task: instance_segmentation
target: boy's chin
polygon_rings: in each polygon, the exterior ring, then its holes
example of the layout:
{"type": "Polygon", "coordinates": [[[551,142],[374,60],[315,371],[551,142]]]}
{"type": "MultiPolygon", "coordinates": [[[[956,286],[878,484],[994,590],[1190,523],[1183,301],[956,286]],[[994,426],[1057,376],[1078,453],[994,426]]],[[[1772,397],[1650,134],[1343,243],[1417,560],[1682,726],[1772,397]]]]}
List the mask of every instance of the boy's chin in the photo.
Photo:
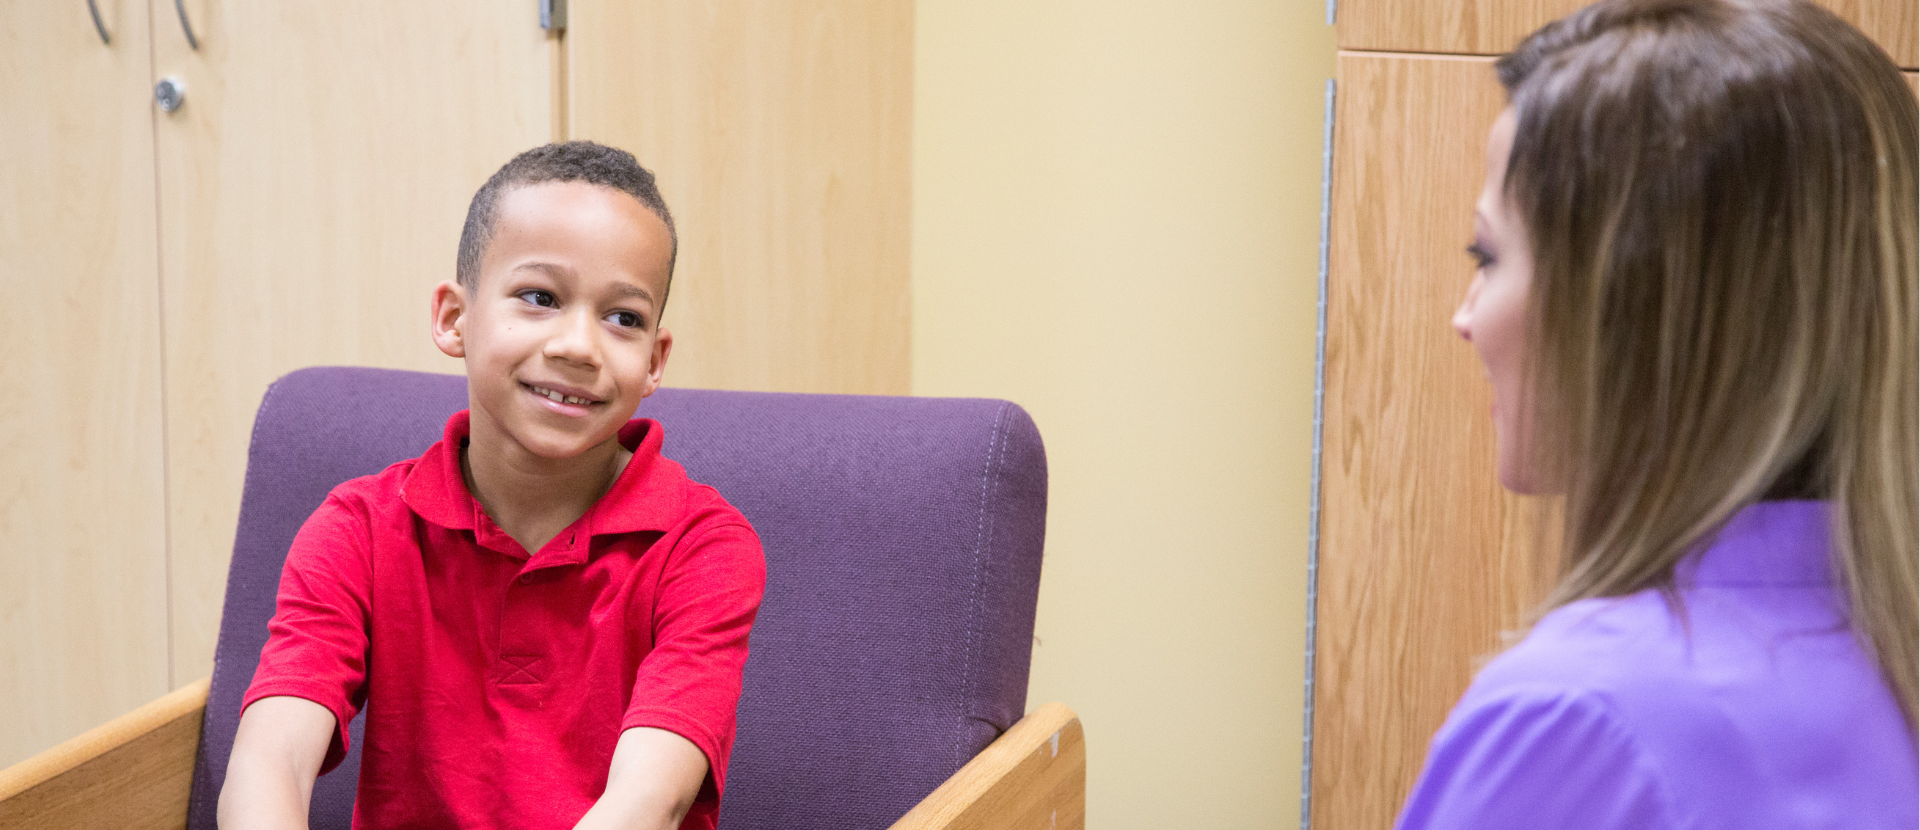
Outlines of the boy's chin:
{"type": "Polygon", "coordinates": [[[532,442],[523,442],[523,446],[536,456],[549,461],[560,462],[577,459],[594,454],[594,452],[617,444],[617,432],[598,441],[532,442]]]}
{"type": "Polygon", "coordinates": [[[603,434],[585,435],[570,433],[556,433],[547,429],[508,430],[510,438],[530,455],[549,461],[561,462],[592,454],[596,450],[618,442],[618,425],[603,434]]]}

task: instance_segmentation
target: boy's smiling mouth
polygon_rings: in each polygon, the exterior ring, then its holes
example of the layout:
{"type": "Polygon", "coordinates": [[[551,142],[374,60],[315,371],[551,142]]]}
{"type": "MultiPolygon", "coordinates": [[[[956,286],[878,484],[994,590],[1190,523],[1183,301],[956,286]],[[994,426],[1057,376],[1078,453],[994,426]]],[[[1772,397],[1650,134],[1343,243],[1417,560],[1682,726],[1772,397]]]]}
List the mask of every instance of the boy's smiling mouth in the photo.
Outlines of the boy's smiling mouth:
{"type": "Polygon", "coordinates": [[[535,394],[559,403],[578,405],[592,405],[602,403],[599,401],[579,396],[565,394],[561,391],[522,382],[521,385],[535,394]]]}

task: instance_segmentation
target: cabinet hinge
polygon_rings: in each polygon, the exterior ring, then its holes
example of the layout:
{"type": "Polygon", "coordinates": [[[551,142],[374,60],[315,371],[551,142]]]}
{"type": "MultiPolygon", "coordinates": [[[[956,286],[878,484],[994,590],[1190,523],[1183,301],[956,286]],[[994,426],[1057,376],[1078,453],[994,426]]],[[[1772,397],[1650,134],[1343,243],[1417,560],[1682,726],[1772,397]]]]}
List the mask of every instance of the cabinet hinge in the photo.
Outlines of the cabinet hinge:
{"type": "Polygon", "coordinates": [[[560,31],[565,29],[567,25],[567,0],[538,0],[538,4],[541,27],[548,31],[560,31]]]}

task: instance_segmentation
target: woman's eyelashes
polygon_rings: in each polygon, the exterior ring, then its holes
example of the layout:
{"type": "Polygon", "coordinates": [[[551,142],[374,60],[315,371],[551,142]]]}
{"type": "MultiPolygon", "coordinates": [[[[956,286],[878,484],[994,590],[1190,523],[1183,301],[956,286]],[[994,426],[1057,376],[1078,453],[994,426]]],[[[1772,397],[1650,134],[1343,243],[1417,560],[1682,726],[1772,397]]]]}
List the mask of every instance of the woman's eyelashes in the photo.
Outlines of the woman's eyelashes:
{"type": "Polygon", "coordinates": [[[1466,251],[1475,261],[1477,269],[1484,270],[1494,263],[1495,259],[1492,253],[1477,240],[1467,246],[1466,251]]]}

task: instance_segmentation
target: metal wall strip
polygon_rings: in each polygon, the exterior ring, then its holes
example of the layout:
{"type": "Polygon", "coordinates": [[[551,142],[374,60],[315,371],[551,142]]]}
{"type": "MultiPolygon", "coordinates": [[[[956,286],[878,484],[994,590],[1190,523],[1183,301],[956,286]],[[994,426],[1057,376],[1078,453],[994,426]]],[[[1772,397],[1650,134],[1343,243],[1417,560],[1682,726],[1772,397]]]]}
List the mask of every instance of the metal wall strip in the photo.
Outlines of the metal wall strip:
{"type": "MultiPolygon", "coordinates": [[[[1306,621],[1303,757],[1301,783],[1301,830],[1311,830],[1311,815],[1316,635],[1317,631],[1317,583],[1319,554],[1325,382],[1326,378],[1326,344],[1328,320],[1328,282],[1331,222],[1331,186],[1336,84],[1331,78],[1326,83],[1323,131],[1321,222],[1320,232],[1312,459],[1311,466],[1306,621]]],[[[1329,0],[1329,23],[1333,13],[1333,0],[1329,0]]]]}

